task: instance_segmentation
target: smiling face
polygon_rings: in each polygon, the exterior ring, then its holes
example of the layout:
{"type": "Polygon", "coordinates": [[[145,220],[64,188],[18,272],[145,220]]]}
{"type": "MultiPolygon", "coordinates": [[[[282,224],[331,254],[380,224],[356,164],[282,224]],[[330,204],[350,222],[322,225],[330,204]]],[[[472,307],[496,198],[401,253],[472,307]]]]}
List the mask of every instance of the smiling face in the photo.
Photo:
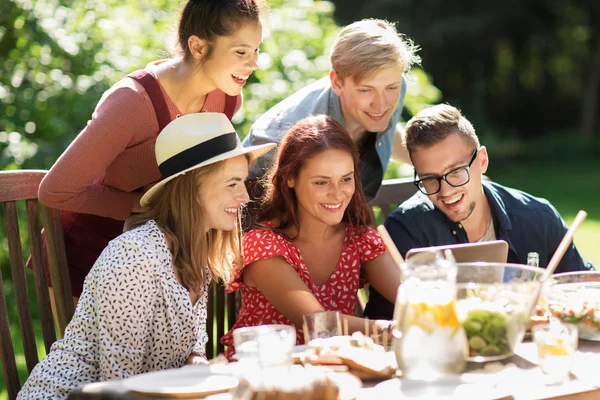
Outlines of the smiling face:
{"type": "MultiPolygon", "coordinates": [[[[451,220],[455,222],[482,218],[483,223],[487,223],[484,212],[477,212],[485,201],[482,185],[482,174],[486,172],[488,164],[487,150],[483,147],[477,152],[477,156],[470,168],[470,179],[467,184],[457,187],[450,186],[446,181],[442,180],[439,192],[428,196],[435,206],[451,220]]],[[[411,159],[420,180],[431,177],[438,178],[454,169],[468,165],[471,156],[476,146],[465,138],[456,133],[452,133],[443,140],[430,147],[417,146],[411,153],[411,159]]]]}
{"type": "Polygon", "coordinates": [[[342,150],[329,149],[305,161],[304,165],[299,172],[297,178],[288,180],[288,186],[295,191],[297,201],[298,217],[300,221],[311,218],[330,226],[338,224],[342,221],[345,211],[352,198],[355,191],[354,166],[352,155],[342,150]]]}
{"type": "Polygon", "coordinates": [[[244,156],[239,156],[224,161],[222,167],[215,173],[202,183],[199,195],[199,201],[206,217],[206,225],[208,229],[217,229],[229,231],[233,230],[236,226],[240,209],[250,200],[244,183],[248,175],[248,159],[244,156]]]}
{"type": "Polygon", "coordinates": [[[253,21],[242,24],[239,29],[229,36],[218,36],[212,45],[212,52],[209,59],[203,62],[201,66],[202,72],[215,88],[219,89],[231,96],[235,96],[239,95],[248,78],[258,67],[258,48],[262,41],[262,24],[258,21],[253,21]]]}
{"type": "Polygon", "coordinates": [[[386,130],[388,126],[393,113],[397,106],[400,97],[403,69],[399,66],[391,66],[380,70],[370,76],[356,82],[350,77],[341,80],[333,70],[330,75],[334,92],[339,96],[346,127],[349,132],[354,132],[358,129],[369,132],[380,132],[386,130]]]}

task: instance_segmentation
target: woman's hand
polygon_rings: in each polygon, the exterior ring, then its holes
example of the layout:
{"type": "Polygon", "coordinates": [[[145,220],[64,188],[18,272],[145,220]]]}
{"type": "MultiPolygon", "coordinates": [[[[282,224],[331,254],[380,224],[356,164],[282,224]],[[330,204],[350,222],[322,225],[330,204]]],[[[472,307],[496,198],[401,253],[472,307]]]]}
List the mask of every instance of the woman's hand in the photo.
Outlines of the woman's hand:
{"type": "Polygon", "coordinates": [[[188,358],[186,362],[187,365],[208,365],[209,363],[205,356],[192,353],[188,358]]]}

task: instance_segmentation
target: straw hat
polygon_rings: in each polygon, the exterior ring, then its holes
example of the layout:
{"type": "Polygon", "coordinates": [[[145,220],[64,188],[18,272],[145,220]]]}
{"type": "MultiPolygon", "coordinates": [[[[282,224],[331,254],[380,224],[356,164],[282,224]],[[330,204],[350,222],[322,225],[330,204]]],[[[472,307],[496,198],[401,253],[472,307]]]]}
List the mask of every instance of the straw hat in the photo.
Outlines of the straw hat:
{"type": "Polygon", "coordinates": [[[250,154],[251,161],[275,147],[276,143],[270,143],[248,147],[243,147],[236,132],[228,118],[223,113],[204,113],[188,114],[175,119],[164,128],[157,137],[155,147],[156,159],[163,178],[145,193],[140,202],[141,206],[148,206],[155,200],[166,183],[187,172],[210,164],[245,154],[250,154]]]}

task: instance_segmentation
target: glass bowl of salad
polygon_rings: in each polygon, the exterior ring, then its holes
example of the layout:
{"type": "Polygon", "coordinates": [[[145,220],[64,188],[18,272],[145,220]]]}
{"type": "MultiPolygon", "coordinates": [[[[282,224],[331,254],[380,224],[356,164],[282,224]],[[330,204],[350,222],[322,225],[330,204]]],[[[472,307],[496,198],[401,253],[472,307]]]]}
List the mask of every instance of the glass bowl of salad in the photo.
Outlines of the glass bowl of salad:
{"type": "Polygon", "coordinates": [[[578,327],[580,339],[600,341],[600,272],[596,271],[580,271],[553,275],[549,284],[544,290],[544,295],[546,306],[553,317],[565,322],[574,324],[578,327]]]}
{"type": "Polygon", "coordinates": [[[483,362],[501,360],[512,356],[516,345],[522,341],[532,312],[539,296],[542,274],[539,269],[518,264],[496,263],[462,263],[458,263],[456,312],[459,320],[466,334],[469,347],[468,361],[483,362]]]}

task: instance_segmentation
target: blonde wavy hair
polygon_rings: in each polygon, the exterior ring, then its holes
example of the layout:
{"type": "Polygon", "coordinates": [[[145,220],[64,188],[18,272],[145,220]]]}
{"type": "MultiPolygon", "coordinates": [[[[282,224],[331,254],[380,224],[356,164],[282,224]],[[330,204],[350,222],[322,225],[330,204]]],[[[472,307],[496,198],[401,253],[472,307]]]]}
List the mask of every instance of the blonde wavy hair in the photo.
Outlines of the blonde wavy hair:
{"type": "Polygon", "coordinates": [[[400,66],[404,73],[408,73],[413,65],[420,63],[420,57],[416,55],[418,48],[410,39],[398,33],[394,24],[382,19],[365,19],[353,23],[342,29],[334,41],[331,52],[330,59],[333,69],[340,78],[344,79],[348,77],[357,82],[372,75],[382,69],[395,66],[400,66]]]}
{"type": "Polygon", "coordinates": [[[229,282],[235,264],[241,266],[242,258],[241,246],[242,232],[239,221],[234,231],[211,229],[204,223],[207,219],[198,195],[210,177],[219,172],[224,166],[225,160],[190,171],[174,179],[166,184],[162,192],[150,206],[147,212],[130,216],[125,225],[125,230],[130,230],[142,225],[151,220],[155,221],[166,237],[170,247],[174,266],[179,273],[182,285],[187,289],[199,293],[203,293],[207,277],[206,273],[208,269],[215,281],[229,282]]]}

